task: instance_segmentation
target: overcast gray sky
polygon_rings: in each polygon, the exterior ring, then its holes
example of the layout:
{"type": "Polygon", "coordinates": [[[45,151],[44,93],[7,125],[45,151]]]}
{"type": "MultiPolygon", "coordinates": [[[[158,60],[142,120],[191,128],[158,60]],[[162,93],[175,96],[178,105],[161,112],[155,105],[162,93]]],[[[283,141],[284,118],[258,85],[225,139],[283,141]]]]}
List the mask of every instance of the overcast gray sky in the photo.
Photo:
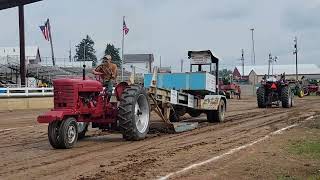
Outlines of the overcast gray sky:
{"type": "MultiPolygon", "coordinates": [[[[220,58],[223,67],[230,67],[240,64],[241,48],[245,49],[246,64],[251,64],[251,35],[250,28],[255,27],[256,59],[257,64],[266,64],[269,52],[279,57],[279,64],[294,63],[293,48],[293,40],[296,35],[299,41],[299,59],[301,63],[314,63],[319,64],[320,51],[318,51],[320,39],[320,0],[271,0],[267,1],[239,0],[227,0],[223,1],[211,0],[89,0],[45,0],[25,7],[25,13],[26,45],[39,45],[42,56],[50,56],[50,47],[48,42],[44,40],[39,28],[47,18],[50,18],[56,57],[68,57],[69,41],[71,41],[73,53],[76,45],[87,33],[95,42],[96,54],[98,58],[102,57],[106,43],[113,43],[117,47],[121,47],[122,29],[122,16],[126,16],[126,23],[130,30],[125,40],[125,53],[154,53],[157,65],[161,54],[164,65],[172,66],[178,71],[181,58],[186,59],[187,50],[201,50],[210,49],[220,58]]],[[[18,12],[17,8],[0,11],[0,46],[18,46],[18,12]]]]}

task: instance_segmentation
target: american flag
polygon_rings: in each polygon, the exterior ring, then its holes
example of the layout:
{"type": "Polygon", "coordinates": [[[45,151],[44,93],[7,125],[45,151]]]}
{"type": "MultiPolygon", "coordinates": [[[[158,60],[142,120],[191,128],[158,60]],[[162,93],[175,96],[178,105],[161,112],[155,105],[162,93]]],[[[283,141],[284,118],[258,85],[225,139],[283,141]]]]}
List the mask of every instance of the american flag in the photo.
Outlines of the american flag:
{"type": "Polygon", "coordinates": [[[123,20],[123,30],[126,36],[128,34],[129,30],[129,29],[126,25],[125,20],[123,20]]]}
{"type": "Polygon", "coordinates": [[[48,41],[50,41],[51,37],[50,36],[50,26],[49,19],[47,19],[47,20],[43,26],[40,26],[40,28],[44,36],[44,38],[48,41]]]}

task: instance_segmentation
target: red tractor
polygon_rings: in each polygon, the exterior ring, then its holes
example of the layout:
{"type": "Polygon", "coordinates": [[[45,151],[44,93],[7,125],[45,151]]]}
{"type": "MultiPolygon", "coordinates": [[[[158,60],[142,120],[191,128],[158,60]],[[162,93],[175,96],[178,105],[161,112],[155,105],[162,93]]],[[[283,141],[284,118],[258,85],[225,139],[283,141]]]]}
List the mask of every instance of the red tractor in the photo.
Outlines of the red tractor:
{"type": "Polygon", "coordinates": [[[140,140],[145,138],[149,130],[150,111],[150,107],[146,91],[143,87],[136,85],[129,85],[126,83],[121,83],[116,86],[114,92],[116,100],[112,101],[100,82],[95,80],[88,80],[82,79],[58,79],[53,81],[54,91],[54,108],[50,111],[45,113],[37,118],[38,123],[49,123],[48,130],[48,138],[51,145],[57,149],[61,149],[72,148],[78,139],[83,137],[88,129],[88,125],[91,121],[93,128],[97,128],[105,130],[117,130],[121,132],[125,140],[140,140]]]}
{"type": "Polygon", "coordinates": [[[281,102],[283,108],[289,108],[293,106],[293,98],[294,94],[289,86],[289,82],[285,80],[285,75],[281,75],[281,76],[280,80],[276,80],[274,77],[266,79],[266,75],[261,82],[261,86],[257,89],[257,97],[258,107],[261,108],[271,107],[273,105],[279,106],[281,102]]]}

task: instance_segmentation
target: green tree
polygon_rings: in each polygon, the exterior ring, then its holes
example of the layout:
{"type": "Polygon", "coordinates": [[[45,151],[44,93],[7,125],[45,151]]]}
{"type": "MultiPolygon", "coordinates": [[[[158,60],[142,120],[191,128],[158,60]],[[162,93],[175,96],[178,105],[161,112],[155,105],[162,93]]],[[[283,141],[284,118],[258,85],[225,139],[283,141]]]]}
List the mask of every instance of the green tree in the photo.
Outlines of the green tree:
{"type": "Polygon", "coordinates": [[[97,58],[95,54],[96,52],[94,48],[94,42],[87,34],[86,38],[82,39],[80,43],[76,46],[76,52],[75,57],[76,61],[92,61],[92,65],[94,68],[97,64],[97,58]]]}
{"type": "Polygon", "coordinates": [[[104,54],[107,55],[111,55],[112,57],[112,62],[116,64],[119,67],[121,67],[121,59],[119,53],[119,48],[117,48],[112,44],[107,44],[104,54]]]}
{"type": "Polygon", "coordinates": [[[223,81],[225,85],[226,84],[230,83],[230,79],[231,81],[230,76],[232,73],[232,71],[227,69],[221,69],[223,70],[219,70],[219,79],[220,77],[223,81]]]}

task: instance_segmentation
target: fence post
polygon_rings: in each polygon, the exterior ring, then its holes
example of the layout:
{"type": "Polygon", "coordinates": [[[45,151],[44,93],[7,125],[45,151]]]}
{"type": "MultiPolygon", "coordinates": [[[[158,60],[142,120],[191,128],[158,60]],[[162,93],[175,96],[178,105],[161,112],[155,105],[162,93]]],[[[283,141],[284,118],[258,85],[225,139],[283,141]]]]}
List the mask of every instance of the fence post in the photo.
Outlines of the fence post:
{"type": "Polygon", "coordinates": [[[8,97],[10,97],[9,88],[8,86],[6,89],[6,93],[8,97]]]}
{"type": "Polygon", "coordinates": [[[42,96],[46,95],[45,94],[44,87],[42,87],[42,96]]]}

